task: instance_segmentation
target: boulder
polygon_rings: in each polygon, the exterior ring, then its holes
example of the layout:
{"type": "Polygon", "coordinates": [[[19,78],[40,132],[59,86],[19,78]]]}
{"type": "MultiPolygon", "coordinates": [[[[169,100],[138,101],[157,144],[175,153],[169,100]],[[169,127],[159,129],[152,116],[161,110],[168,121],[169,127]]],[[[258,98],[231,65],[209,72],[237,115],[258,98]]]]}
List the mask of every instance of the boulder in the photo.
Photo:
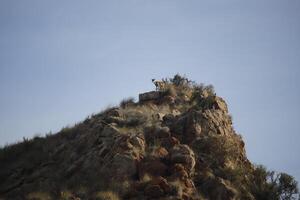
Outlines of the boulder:
{"type": "Polygon", "coordinates": [[[152,92],[148,92],[140,94],[139,95],[139,100],[140,102],[152,100],[156,100],[160,99],[160,98],[162,95],[160,91],[150,91],[152,92]]]}
{"type": "Polygon", "coordinates": [[[173,180],[177,180],[178,179],[180,180],[184,180],[188,178],[188,173],[186,171],[185,167],[181,164],[175,164],[171,169],[172,176],[171,176],[173,180]]]}
{"type": "Polygon", "coordinates": [[[196,138],[201,135],[201,127],[200,123],[201,117],[199,113],[195,111],[192,111],[188,113],[186,117],[185,126],[186,127],[184,135],[185,136],[184,139],[186,143],[188,143],[192,142],[196,138]]]}
{"type": "Polygon", "coordinates": [[[229,135],[233,133],[234,133],[234,131],[231,125],[231,121],[229,117],[228,118],[228,114],[221,110],[217,110],[206,110],[202,113],[201,128],[203,129],[202,134],[205,135],[217,134],[224,135],[229,135]]]}
{"type": "Polygon", "coordinates": [[[145,138],[144,140],[143,135],[139,135],[137,136],[132,136],[129,140],[129,141],[133,146],[135,148],[141,151],[142,152],[146,151],[145,150],[145,138]]]}
{"type": "Polygon", "coordinates": [[[171,132],[175,134],[182,142],[188,144],[190,143],[202,134],[202,130],[201,123],[203,119],[202,114],[201,112],[193,110],[189,110],[181,115],[175,116],[177,117],[167,116],[165,118],[165,124],[169,126],[171,130],[171,132]]]}
{"type": "Polygon", "coordinates": [[[160,176],[156,177],[154,177],[150,182],[151,185],[159,185],[162,190],[166,193],[169,193],[171,191],[171,187],[169,183],[168,183],[166,179],[160,176]]]}
{"type": "Polygon", "coordinates": [[[110,124],[112,123],[119,124],[124,124],[124,119],[120,117],[110,116],[109,116],[105,118],[105,121],[110,124]]]}
{"type": "Polygon", "coordinates": [[[168,151],[163,147],[157,147],[159,148],[155,148],[152,153],[152,156],[159,159],[163,159],[167,158],[168,154],[168,151]]]}
{"type": "Polygon", "coordinates": [[[190,173],[194,170],[195,164],[195,156],[193,151],[187,145],[183,145],[181,144],[173,147],[170,151],[170,159],[172,163],[180,163],[184,166],[188,173],[190,173]]]}
{"type": "Polygon", "coordinates": [[[227,105],[225,101],[220,97],[215,96],[214,108],[217,109],[219,109],[226,112],[227,114],[228,110],[227,105]]]}

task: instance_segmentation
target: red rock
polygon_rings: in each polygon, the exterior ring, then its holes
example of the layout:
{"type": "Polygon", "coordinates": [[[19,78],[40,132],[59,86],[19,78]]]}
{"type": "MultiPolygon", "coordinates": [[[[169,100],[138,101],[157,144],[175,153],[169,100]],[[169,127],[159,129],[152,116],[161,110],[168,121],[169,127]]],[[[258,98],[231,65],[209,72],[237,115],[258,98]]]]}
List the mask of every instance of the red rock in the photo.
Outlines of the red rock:
{"type": "Polygon", "coordinates": [[[194,188],[194,184],[192,180],[191,179],[188,179],[184,180],[184,183],[187,188],[194,188]]]}
{"type": "Polygon", "coordinates": [[[166,179],[160,176],[159,177],[155,177],[151,182],[152,185],[158,185],[162,188],[165,193],[169,193],[171,190],[171,188],[166,179]]]}
{"type": "Polygon", "coordinates": [[[185,167],[181,164],[175,164],[172,169],[172,177],[173,175],[174,179],[177,179],[184,180],[188,178],[188,173],[186,171],[185,167]]]}
{"type": "Polygon", "coordinates": [[[153,156],[156,158],[166,158],[168,155],[168,151],[163,147],[158,147],[160,148],[156,148],[153,153],[153,156]]]}

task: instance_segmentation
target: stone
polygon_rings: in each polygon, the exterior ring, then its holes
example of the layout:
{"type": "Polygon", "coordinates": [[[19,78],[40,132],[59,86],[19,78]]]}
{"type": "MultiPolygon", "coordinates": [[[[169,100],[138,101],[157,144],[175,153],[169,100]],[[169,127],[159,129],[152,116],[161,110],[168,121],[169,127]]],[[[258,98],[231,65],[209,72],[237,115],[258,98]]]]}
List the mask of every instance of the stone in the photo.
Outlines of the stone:
{"type": "Polygon", "coordinates": [[[105,121],[108,123],[113,124],[111,123],[120,124],[124,124],[124,119],[120,117],[112,116],[107,116],[109,117],[105,118],[105,121]]]}
{"type": "Polygon", "coordinates": [[[163,147],[157,147],[159,148],[154,149],[152,154],[153,154],[154,157],[159,159],[163,159],[167,157],[168,155],[168,151],[163,147]]]}
{"type": "Polygon", "coordinates": [[[221,110],[205,110],[202,114],[201,128],[203,129],[202,131],[202,135],[218,134],[223,135],[229,135],[233,133],[234,132],[232,127],[231,124],[230,117],[229,119],[228,114],[221,110]]]}
{"type": "Polygon", "coordinates": [[[217,109],[219,109],[226,112],[227,114],[228,110],[227,105],[225,101],[221,98],[216,96],[215,99],[214,107],[217,109]]]}
{"type": "Polygon", "coordinates": [[[161,92],[159,91],[150,91],[152,92],[148,92],[140,94],[139,95],[139,100],[140,102],[152,100],[156,100],[160,99],[161,95],[161,92]]]}
{"type": "Polygon", "coordinates": [[[196,138],[201,135],[201,126],[200,124],[201,116],[198,115],[201,115],[197,112],[193,111],[191,113],[190,111],[186,117],[185,126],[186,128],[184,134],[184,138],[187,143],[193,142],[192,141],[196,138]]]}
{"type": "Polygon", "coordinates": [[[142,138],[142,134],[141,136],[135,136],[131,137],[129,141],[134,147],[135,148],[136,148],[143,152],[145,151],[145,141],[143,137],[142,138]]]}
{"type": "MultiPolygon", "coordinates": [[[[0,175],[0,198],[11,199],[18,199],[39,187],[52,194],[67,188],[60,188],[70,184],[71,194],[82,199],[95,199],[94,189],[104,192],[118,192],[121,199],[166,199],[186,199],[190,200],[199,199],[227,200],[242,199],[255,199],[258,195],[253,193],[253,198],[244,198],[252,195],[252,191],[247,188],[255,174],[255,168],[246,157],[245,145],[240,136],[234,131],[226,103],[223,99],[215,96],[211,91],[203,96],[192,88],[187,88],[179,86],[176,90],[173,98],[169,93],[156,91],[140,94],[140,102],[123,107],[125,101],[120,104],[120,108],[111,108],[93,116],[71,128],[66,129],[55,135],[38,138],[8,147],[0,159],[1,166],[0,175]],[[82,182],[84,189],[71,187],[77,180],[82,182]],[[85,189],[88,196],[76,196],[85,189]],[[236,169],[245,173],[236,174],[236,169]],[[105,186],[97,189],[95,185],[105,186]],[[249,190],[249,196],[244,195],[249,190]],[[232,174],[237,177],[231,178],[232,174]]],[[[166,81],[167,85],[173,82],[166,81]]],[[[53,196],[54,200],[60,197],[53,196]]]]}
{"type": "Polygon", "coordinates": [[[178,179],[180,180],[184,180],[188,178],[188,173],[186,171],[185,167],[181,164],[176,164],[172,167],[171,172],[174,180],[178,179]]]}
{"type": "Polygon", "coordinates": [[[162,190],[166,193],[169,193],[171,191],[171,187],[165,178],[164,178],[160,176],[156,177],[155,177],[151,180],[150,184],[155,185],[159,185],[162,190]]]}
{"type": "Polygon", "coordinates": [[[193,151],[186,145],[184,145],[180,144],[173,147],[170,151],[170,159],[172,163],[180,163],[184,166],[188,173],[189,173],[193,171],[195,166],[195,156],[193,151]]]}

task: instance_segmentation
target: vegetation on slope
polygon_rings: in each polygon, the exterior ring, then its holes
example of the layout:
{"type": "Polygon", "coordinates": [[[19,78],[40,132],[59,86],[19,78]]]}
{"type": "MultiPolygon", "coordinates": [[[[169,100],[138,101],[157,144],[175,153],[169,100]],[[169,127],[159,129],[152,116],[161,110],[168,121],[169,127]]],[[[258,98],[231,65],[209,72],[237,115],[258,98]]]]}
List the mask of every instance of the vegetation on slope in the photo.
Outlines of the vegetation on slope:
{"type": "Polygon", "coordinates": [[[91,116],[73,127],[65,128],[56,134],[43,137],[37,137],[12,145],[6,146],[0,150],[0,198],[9,199],[160,199],[210,199],[214,200],[239,199],[277,200],[296,199],[298,195],[297,183],[291,175],[266,170],[263,166],[255,166],[247,159],[243,141],[240,135],[235,132],[232,126],[232,120],[224,100],[215,94],[213,87],[195,83],[177,74],[172,78],[163,80],[164,88],[159,91],[144,93],[139,102],[135,102],[133,98],[124,99],[118,107],[109,108],[102,112],[91,116]]]}

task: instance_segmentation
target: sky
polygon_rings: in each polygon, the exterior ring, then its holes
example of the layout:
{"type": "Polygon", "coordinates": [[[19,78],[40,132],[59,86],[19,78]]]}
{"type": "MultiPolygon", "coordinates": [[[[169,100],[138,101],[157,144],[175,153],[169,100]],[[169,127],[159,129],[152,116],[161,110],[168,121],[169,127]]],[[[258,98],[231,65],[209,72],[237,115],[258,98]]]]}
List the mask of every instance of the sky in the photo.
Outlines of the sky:
{"type": "Polygon", "coordinates": [[[55,133],[65,126],[70,126],[92,114],[117,104],[126,97],[138,97],[139,93],[155,89],[150,80],[171,77],[178,72],[199,83],[213,84],[218,95],[225,99],[232,115],[235,130],[241,134],[246,144],[247,156],[253,163],[266,165],[267,169],[286,172],[292,175],[300,182],[300,162],[299,158],[300,148],[300,88],[300,0],[192,0],[186,1],[168,0],[118,0],[101,1],[59,0],[0,0],[0,145],[10,144],[20,140],[24,137],[32,137],[37,134],[55,133]]]}

